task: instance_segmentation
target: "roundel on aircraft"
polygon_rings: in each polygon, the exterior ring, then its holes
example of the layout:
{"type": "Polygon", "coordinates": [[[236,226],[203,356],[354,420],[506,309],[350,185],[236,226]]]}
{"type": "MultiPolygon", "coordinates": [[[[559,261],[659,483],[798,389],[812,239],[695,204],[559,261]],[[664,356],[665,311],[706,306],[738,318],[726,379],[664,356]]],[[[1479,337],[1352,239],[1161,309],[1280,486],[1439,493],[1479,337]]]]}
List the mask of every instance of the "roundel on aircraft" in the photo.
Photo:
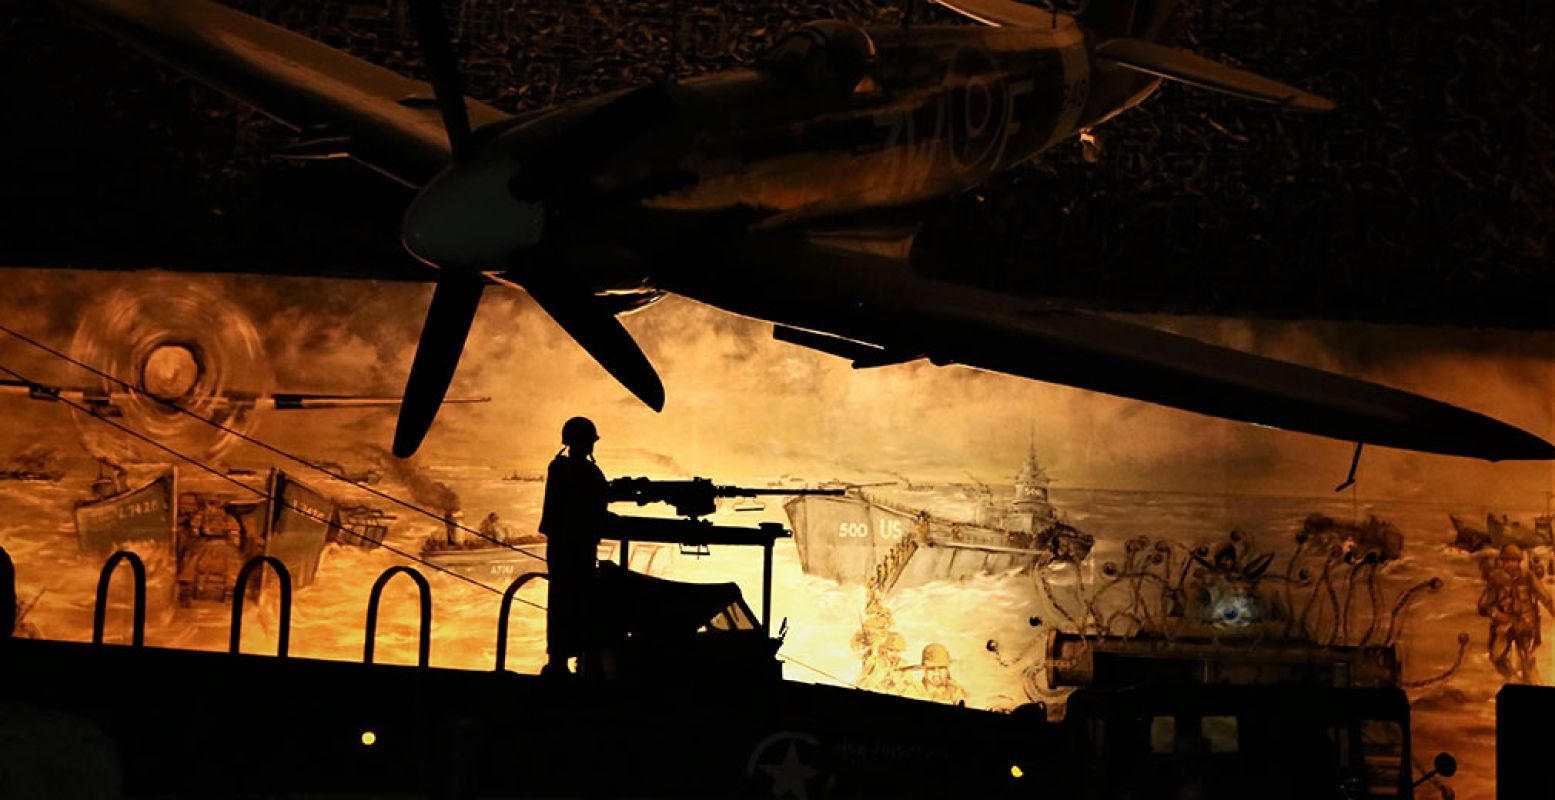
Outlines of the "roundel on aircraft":
{"type": "Polygon", "coordinates": [[[1014,101],[1011,85],[999,71],[994,54],[981,48],[965,47],[956,51],[943,110],[945,114],[949,136],[949,155],[957,170],[964,172],[994,168],[1003,152],[1007,139],[1013,131],[1014,101]]]}
{"type": "MultiPolygon", "coordinates": [[[[155,278],[109,292],[85,310],[68,351],[72,358],[135,386],[133,393],[114,381],[94,376],[91,384],[112,400],[114,421],[184,454],[203,460],[217,456],[251,432],[257,420],[254,400],[268,396],[273,378],[260,336],[249,316],[217,292],[167,276],[155,278]],[[225,431],[174,409],[173,405],[214,421],[237,433],[225,431]]],[[[173,460],[177,457],[76,411],[76,423],[86,448],[95,456],[121,463],[173,460]]]]}

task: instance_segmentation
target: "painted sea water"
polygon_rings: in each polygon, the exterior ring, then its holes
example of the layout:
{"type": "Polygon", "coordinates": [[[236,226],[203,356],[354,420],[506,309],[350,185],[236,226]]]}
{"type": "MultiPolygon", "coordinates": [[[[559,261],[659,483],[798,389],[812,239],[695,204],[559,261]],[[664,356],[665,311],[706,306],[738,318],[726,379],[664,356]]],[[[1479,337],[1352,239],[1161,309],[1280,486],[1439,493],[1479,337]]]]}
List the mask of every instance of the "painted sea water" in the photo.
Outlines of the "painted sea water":
{"type": "MultiPolygon", "coordinates": [[[[1416,760],[1450,750],[1463,766],[1450,784],[1463,799],[1494,796],[1494,695],[1503,682],[1485,653],[1487,621],[1475,609],[1483,585],[1478,558],[1447,546],[1454,533],[1447,515],[1482,520],[1488,512],[1528,519],[1543,510],[1537,502],[1524,509],[1477,507],[1461,504],[1368,500],[1350,493],[1311,498],[1054,488],[1052,498],[1071,523],[1098,539],[1086,571],[1123,559],[1124,542],[1141,535],[1194,547],[1223,541],[1231,530],[1242,532],[1249,552],[1289,556],[1304,518],[1318,512],[1338,520],[1387,519],[1405,535],[1403,556],[1379,573],[1379,584],[1388,601],[1419,582],[1440,577],[1440,590],[1426,593],[1407,613],[1397,643],[1405,682],[1449,671],[1457,655],[1459,633],[1470,636],[1467,657],[1449,679],[1411,691],[1416,760]]],[[[1013,572],[902,589],[887,600],[912,662],[927,643],[942,643],[953,655],[953,674],[975,707],[1004,707],[1024,700],[1020,671],[987,650],[990,639],[1006,654],[1029,650],[1044,632],[1030,623],[1056,624],[1032,576],[1013,572]]],[[[99,561],[78,554],[69,507],[88,490],[84,480],[69,478],[55,484],[0,484],[0,543],[18,564],[18,595],[23,605],[36,602],[27,619],[44,638],[89,641],[99,561]]],[[[787,679],[848,685],[859,672],[859,657],[848,644],[864,618],[864,589],[804,574],[792,542],[782,542],[775,555],[773,618],[789,623],[781,654],[787,679]]],[[[315,583],[296,592],[290,645],[294,656],[348,660],[362,658],[364,616],[370,584],[386,567],[409,562],[391,552],[331,544],[324,553],[315,583]]],[[[491,669],[500,586],[481,587],[425,568],[433,592],[433,665],[466,669],[491,669]]],[[[151,646],[217,650],[227,647],[230,608],[216,603],[181,607],[171,600],[168,553],[147,552],[152,600],[146,639],[151,646]]],[[[507,480],[488,467],[429,468],[430,473],[457,492],[469,519],[495,511],[512,527],[527,532],[537,522],[543,485],[535,481],[507,480]]],[[[676,554],[664,575],[680,581],[737,581],[749,599],[760,597],[760,556],[756,549],[721,548],[708,555],[676,554]]],[[[413,664],[416,652],[417,604],[410,581],[392,584],[382,603],[377,660],[413,664]]],[[[535,673],[544,659],[544,583],[523,589],[511,628],[508,668],[535,673]]],[[[988,496],[967,485],[948,485],[895,490],[894,499],[951,515],[988,496]]],[[[441,521],[398,507],[386,545],[413,554],[427,537],[443,535],[441,521]]],[[[275,595],[268,593],[245,611],[245,651],[273,651],[278,617],[275,595]]],[[[714,519],[723,524],[787,521],[780,502],[727,501],[714,519]]],[[[130,603],[126,570],[110,595],[108,641],[127,641],[130,603]]],[[[321,478],[313,482],[336,500],[392,505],[353,486],[321,478]]],[[[1555,682],[1546,647],[1538,653],[1539,681],[1555,682]]],[[[393,497],[409,496],[409,489],[390,480],[373,487],[393,497]]],[[[618,507],[619,512],[667,514],[667,509],[618,507]]],[[[768,480],[756,475],[743,482],[760,487],[768,480]]],[[[992,503],[1007,499],[995,488],[992,503]]]]}

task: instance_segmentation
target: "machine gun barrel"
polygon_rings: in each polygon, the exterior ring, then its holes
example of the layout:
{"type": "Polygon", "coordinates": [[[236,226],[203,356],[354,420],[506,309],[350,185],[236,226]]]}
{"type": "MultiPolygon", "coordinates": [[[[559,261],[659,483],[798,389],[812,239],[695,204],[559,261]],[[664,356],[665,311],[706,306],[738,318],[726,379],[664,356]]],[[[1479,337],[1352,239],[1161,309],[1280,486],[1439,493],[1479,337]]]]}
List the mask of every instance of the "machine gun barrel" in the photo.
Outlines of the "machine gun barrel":
{"type": "Polygon", "coordinates": [[[704,517],[716,511],[716,498],[741,497],[820,495],[843,495],[844,489],[794,489],[745,487],[729,485],[715,485],[710,479],[698,477],[687,480],[660,481],[639,477],[628,477],[611,480],[609,496],[612,502],[635,502],[638,506],[656,502],[664,502],[674,507],[680,516],[692,518],[704,517]]]}
{"type": "Polygon", "coordinates": [[[846,493],[843,488],[826,489],[819,489],[805,488],[799,489],[759,488],[720,485],[714,487],[715,497],[747,497],[770,496],[840,496],[846,493]]]}

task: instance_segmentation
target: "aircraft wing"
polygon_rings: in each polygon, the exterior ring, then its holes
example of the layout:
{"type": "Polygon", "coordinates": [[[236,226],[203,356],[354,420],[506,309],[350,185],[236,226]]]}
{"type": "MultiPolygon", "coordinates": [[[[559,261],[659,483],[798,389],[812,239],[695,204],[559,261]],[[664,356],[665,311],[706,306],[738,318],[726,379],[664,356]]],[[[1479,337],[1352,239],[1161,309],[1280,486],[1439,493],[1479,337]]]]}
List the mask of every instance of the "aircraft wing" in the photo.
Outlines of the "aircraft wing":
{"type": "MultiPolygon", "coordinates": [[[[1355,442],[1496,461],[1555,459],[1555,444],[1488,416],[1384,385],[1219,346],[1147,326],[921,276],[905,260],[881,257],[862,248],[841,249],[826,239],[796,245],[793,239],[769,237],[755,247],[727,253],[741,264],[740,283],[718,289],[705,271],[699,277],[703,296],[712,287],[723,295],[709,300],[739,313],[776,322],[776,338],[852,360],[859,369],[926,358],[938,365],[956,364],[1085,389],[1228,419],[1355,442]]],[[[684,293],[697,297],[699,288],[689,282],[684,293]]]]}
{"type": "Polygon", "coordinates": [[[1328,99],[1253,73],[1228,66],[1189,52],[1137,39],[1114,39],[1097,46],[1096,57],[1135,71],[1205,89],[1251,100],[1275,104],[1289,110],[1327,113],[1335,108],[1334,103],[1328,99]]]}
{"type": "MultiPolygon", "coordinates": [[[[1102,42],[1096,46],[1096,58],[1138,72],[1208,90],[1257,101],[1272,103],[1289,110],[1316,112],[1333,111],[1334,105],[1330,100],[1256,74],[1222,64],[1192,53],[1141,39],[1117,38],[1102,42]]],[[[995,27],[1043,27],[1055,25],[1056,14],[1051,10],[1012,0],[933,0],[938,4],[978,22],[995,27]]]]}
{"type": "Polygon", "coordinates": [[[817,332],[779,327],[777,338],[849,358],[861,369],[925,357],[937,364],[958,364],[1135,399],[1218,417],[1345,440],[1426,452],[1498,460],[1542,460],[1555,458],[1555,447],[1538,437],[1484,415],[1404,391],[1326,371],[1242,352],[1140,325],[1077,311],[1035,310],[1007,315],[930,313],[896,320],[866,340],[832,337],[817,332]]]}
{"type": "MultiPolygon", "coordinates": [[[[316,41],[209,0],[56,0],[59,4],[194,78],[247,102],[304,135],[297,151],[311,158],[343,153],[411,186],[421,186],[450,161],[449,144],[429,84],[410,79],[316,41]]],[[[500,110],[472,100],[466,102],[473,128],[508,117],[500,110]]]]}
{"type": "Polygon", "coordinates": [[[1051,25],[1055,14],[1049,9],[1041,8],[1014,0],[933,0],[938,4],[971,19],[984,24],[997,27],[1031,27],[1051,25]]]}

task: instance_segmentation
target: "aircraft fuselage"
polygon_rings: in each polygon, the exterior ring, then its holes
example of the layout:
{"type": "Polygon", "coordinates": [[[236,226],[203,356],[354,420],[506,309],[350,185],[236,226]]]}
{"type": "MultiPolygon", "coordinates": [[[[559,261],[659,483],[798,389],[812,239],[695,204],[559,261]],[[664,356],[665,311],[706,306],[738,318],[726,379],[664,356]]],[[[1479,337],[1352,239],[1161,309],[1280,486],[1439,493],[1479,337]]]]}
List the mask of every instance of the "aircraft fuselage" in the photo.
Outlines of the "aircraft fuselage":
{"type": "MultiPolygon", "coordinates": [[[[593,187],[610,202],[597,203],[581,218],[551,222],[545,236],[598,245],[607,240],[645,256],[713,220],[751,230],[779,228],[798,222],[911,205],[967,189],[1145,98],[1157,79],[1094,63],[1091,35],[1064,16],[1054,28],[931,27],[865,30],[830,22],[828,36],[780,42],[760,66],[686,80],[672,88],[677,113],[640,134],[590,174],[593,187]]],[[[500,124],[482,132],[483,146],[523,170],[526,157],[619,95],[612,95],[515,123],[500,124]]],[[[641,279],[640,263],[617,276],[598,275],[607,286],[641,279]]]]}

